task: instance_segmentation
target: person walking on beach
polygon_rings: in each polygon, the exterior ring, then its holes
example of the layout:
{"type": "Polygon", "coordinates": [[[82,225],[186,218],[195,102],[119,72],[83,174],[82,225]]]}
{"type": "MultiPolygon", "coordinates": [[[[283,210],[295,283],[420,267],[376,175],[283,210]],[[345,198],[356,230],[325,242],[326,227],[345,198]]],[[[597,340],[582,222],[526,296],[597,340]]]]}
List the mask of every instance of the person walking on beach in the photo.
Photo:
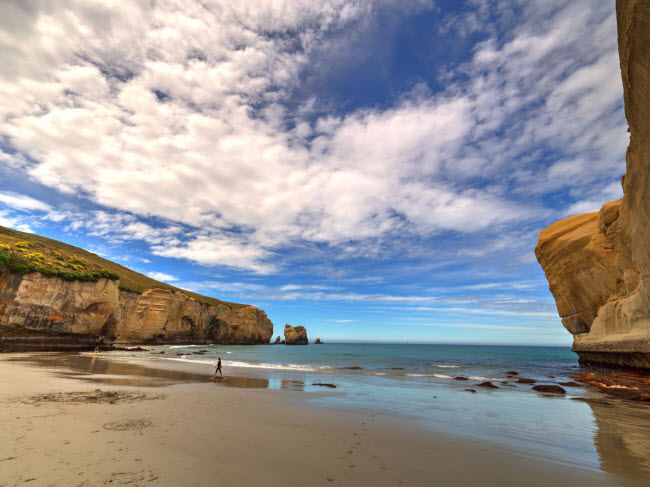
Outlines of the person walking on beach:
{"type": "Polygon", "coordinates": [[[223,378],[222,368],[221,357],[218,357],[218,361],[216,366],[215,367],[215,372],[213,377],[216,378],[218,373],[220,374],[220,378],[223,378]]]}

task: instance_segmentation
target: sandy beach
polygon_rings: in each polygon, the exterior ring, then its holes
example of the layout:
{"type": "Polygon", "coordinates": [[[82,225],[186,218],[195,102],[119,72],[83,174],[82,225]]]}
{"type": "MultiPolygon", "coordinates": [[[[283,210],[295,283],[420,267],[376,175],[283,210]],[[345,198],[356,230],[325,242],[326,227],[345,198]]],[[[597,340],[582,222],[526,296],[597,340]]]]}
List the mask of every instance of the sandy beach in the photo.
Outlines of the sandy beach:
{"type": "MultiPolygon", "coordinates": [[[[27,355],[9,354],[0,357],[0,485],[64,486],[125,485],[227,486],[348,485],[392,486],[397,485],[569,485],[574,486],[623,485],[620,480],[601,471],[547,461],[485,443],[430,432],[406,420],[370,409],[362,411],[322,407],[304,401],[305,394],[292,390],[269,390],[246,386],[250,378],[227,378],[223,383],[213,383],[208,376],[183,372],[175,374],[152,369],[150,377],[143,376],[141,366],[135,379],[127,364],[120,364],[98,382],[93,382],[94,374],[76,375],[65,369],[17,361],[27,355]]],[[[102,356],[95,365],[100,368],[110,363],[102,356]]]]}

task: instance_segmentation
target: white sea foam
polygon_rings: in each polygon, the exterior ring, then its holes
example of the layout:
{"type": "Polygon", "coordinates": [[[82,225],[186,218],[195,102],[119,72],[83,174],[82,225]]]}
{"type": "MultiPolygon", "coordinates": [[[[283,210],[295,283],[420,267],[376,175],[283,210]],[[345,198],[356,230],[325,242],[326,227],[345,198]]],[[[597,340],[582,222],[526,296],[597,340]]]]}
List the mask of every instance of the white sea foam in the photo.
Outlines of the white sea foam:
{"type": "Polygon", "coordinates": [[[168,347],[172,349],[183,348],[191,348],[205,346],[203,345],[178,345],[174,346],[170,346],[168,347]]]}
{"type": "Polygon", "coordinates": [[[436,367],[443,368],[459,368],[462,366],[456,365],[436,365],[436,367]]]}
{"type": "MultiPolygon", "coordinates": [[[[293,364],[282,364],[260,363],[254,363],[235,361],[223,361],[223,367],[226,368],[230,367],[251,368],[278,370],[306,371],[311,372],[331,368],[326,366],[305,365],[293,364]]],[[[182,362],[199,363],[214,364],[216,360],[189,358],[182,357],[184,358],[171,358],[169,359],[182,362]]]]}
{"type": "Polygon", "coordinates": [[[447,375],[441,374],[404,374],[405,376],[414,377],[427,377],[444,378],[449,379],[453,377],[447,375]]]}

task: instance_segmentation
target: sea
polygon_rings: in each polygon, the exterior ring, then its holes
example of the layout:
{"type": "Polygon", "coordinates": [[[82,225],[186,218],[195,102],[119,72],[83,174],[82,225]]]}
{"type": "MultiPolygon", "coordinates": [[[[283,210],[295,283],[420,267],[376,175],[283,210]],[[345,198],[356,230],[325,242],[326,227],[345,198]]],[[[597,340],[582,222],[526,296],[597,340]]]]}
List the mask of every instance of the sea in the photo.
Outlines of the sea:
{"type": "Polygon", "coordinates": [[[534,379],[537,384],[555,385],[561,382],[568,382],[589,371],[578,364],[577,355],[566,347],[471,345],[325,343],[321,345],[296,346],[188,345],[146,347],[149,351],[134,353],[126,351],[107,352],[111,359],[167,370],[187,370],[210,377],[219,356],[222,360],[224,379],[216,385],[275,389],[297,394],[304,400],[335,408],[360,408],[415,423],[420,427],[451,435],[472,438],[519,451],[534,457],[650,480],[650,409],[648,405],[606,400],[600,391],[586,386],[562,386],[567,392],[561,395],[542,394],[532,389],[532,385],[516,382],[520,378],[534,379]],[[486,388],[479,385],[490,381],[496,388],[486,388]]]}

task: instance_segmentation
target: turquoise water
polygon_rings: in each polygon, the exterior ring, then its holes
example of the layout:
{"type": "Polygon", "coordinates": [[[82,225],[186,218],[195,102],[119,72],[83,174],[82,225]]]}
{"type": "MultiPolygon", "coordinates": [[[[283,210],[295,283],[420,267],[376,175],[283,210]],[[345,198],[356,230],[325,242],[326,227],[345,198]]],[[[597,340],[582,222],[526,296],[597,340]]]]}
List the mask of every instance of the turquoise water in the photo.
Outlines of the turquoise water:
{"type": "MultiPolygon", "coordinates": [[[[212,373],[218,355],[222,358],[224,376],[229,377],[256,377],[255,386],[293,391],[305,400],[336,408],[353,408],[374,414],[392,416],[436,431],[486,441],[516,450],[530,456],[597,469],[612,463],[607,457],[628,457],[633,464],[639,464],[636,474],[650,478],[649,464],[637,460],[638,452],[628,451],[616,432],[631,427],[636,438],[650,438],[650,409],[640,410],[640,406],[617,405],[616,415],[597,406],[573,399],[599,397],[599,392],[583,387],[565,387],[567,394],[560,396],[540,394],[529,385],[515,382],[517,377],[526,377],[543,384],[571,381],[573,376],[586,372],[578,364],[576,355],[567,348],[553,347],[394,344],[332,344],[304,346],[245,346],[201,345],[152,347],[152,351],[166,354],[146,354],[110,353],[128,360],[167,367],[187,368],[208,375],[212,373]],[[499,389],[485,389],[477,385],[489,380],[499,389]],[[335,389],[320,388],[314,383],[330,383],[336,385],[335,389]],[[508,371],[519,372],[516,377],[506,377],[508,371]],[[468,380],[456,380],[459,375],[468,380]]],[[[650,451],[650,439],[643,445],[650,451]]]]}
{"type": "Polygon", "coordinates": [[[326,344],[303,346],[185,346],[169,347],[171,353],[192,353],[200,349],[210,351],[202,356],[169,357],[170,360],[180,360],[201,363],[213,363],[217,355],[221,354],[224,368],[236,373],[240,369],[299,371],[335,375],[382,375],[402,377],[426,377],[443,379],[461,375],[480,380],[503,380],[505,371],[516,370],[523,376],[538,379],[548,379],[548,374],[568,380],[570,374],[575,374],[578,369],[577,356],[567,348],[553,347],[498,346],[400,344],[326,344]],[[356,371],[345,367],[362,367],[356,371]]]}

